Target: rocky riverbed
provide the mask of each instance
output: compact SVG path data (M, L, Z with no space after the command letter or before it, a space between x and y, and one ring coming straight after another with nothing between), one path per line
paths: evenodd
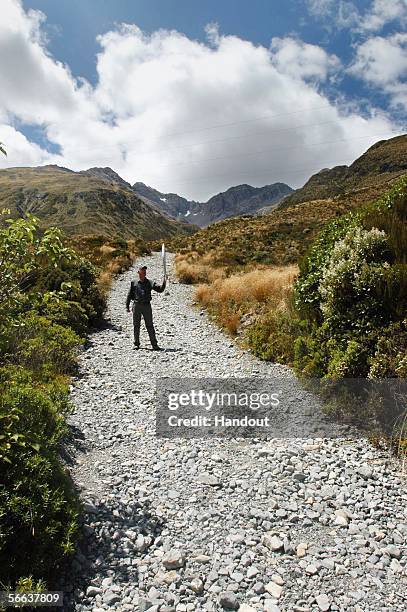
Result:
M201 610L279 611L340 610L363 612L406 609L406 584L407 496L400 466L343 427L327 424L314 397L302 390L289 368L262 362L233 344L192 302L193 288L172 281L163 295L154 294L153 307L158 340L164 351L151 352L146 331L142 329L142 349L132 350L132 318L123 308L129 283L136 273L132 270L117 279L109 299L108 326L92 334L81 358L81 374L71 387L75 410L71 420L75 441L71 471L85 502L83 541L64 585L67 610L100 612L104 610L179 612ZM280 439L158 439L155 435L155 381L161 377L279 377L292 388L293 406L287 413L287 425L296 435ZM158 254L143 259L148 266L148 277L161 280L161 265Z

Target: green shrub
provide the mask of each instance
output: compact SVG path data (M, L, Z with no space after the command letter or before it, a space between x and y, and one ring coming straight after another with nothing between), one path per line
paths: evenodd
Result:
M294 366L296 371L303 376L311 378L320 378L324 376L329 362L329 352L327 348L328 336L327 338L326 329L323 325L319 328L315 328L312 332L299 336L294 343Z
M2 568L2 582L14 586L23 576L31 576L36 579L47 578L57 570L58 566L73 550L74 535L77 529L78 503L73 487L59 460L58 446L66 428L65 416L70 409L67 387L56 382L39 384L34 380L29 371L15 368L0 368L0 420L3 426L0 441L0 468L1 472L0 497L0 564Z
M272 310L265 314L248 327L245 338L248 345L257 356L265 360L286 364L292 364L294 359L294 342L300 331L300 321L289 311L284 311Z
M7 222L7 227L0 228L0 459L0 583L12 589L26 589L32 585L45 586L44 582L57 572L60 565L73 550L77 528L78 496L61 462L60 455L61 438L67 430L66 417L70 409L67 385L68 375L76 373L78 348L89 326L101 319L105 306L105 299L98 287L98 270L73 250L64 246L61 232L53 228L40 233L37 219L30 217ZM124 245L119 241L116 248L121 249Z
M332 340L328 343L329 356L326 377L331 380L336 380L344 378L349 378L366 377L369 371L368 362L369 354L372 349L368 342L358 339L351 338L337 346Z
M53 293L61 300L77 303L87 318L87 325L96 323L101 319L106 305L105 297L98 287L98 269L71 249L64 246L62 233L57 228L50 228L43 233L39 232L38 221L30 215L27 219L8 220L8 227L0 229L0 259L2 270L0 278L0 320L8 326L12 318L29 309L35 309L44 315L47 307L46 297ZM75 316L70 317L70 323L77 332L82 333L84 328L84 320L77 311Z
M2 426L1 458L9 462L8 449L21 446L29 445L38 450L42 444L56 451L60 439L67 430L65 419L71 408L68 399L68 390L67 385L55 379L49 382L38 382L31 371L19 366L7 366L0 369L0 386L2 393L0 400ZM7 449L3 446L7 441Z
M300 273L295 285L295 303L301 317L311 321L322 322L323 318L320 308L320 303L321 297L319 291L320 284L323 272L331 256L331 252L338 241L345 237L347 233L357 226L358 222L358 217L354 214L350 214L342 217L331 222L323 229L309 248L299 265L300 269Z
M7 341L7 353L9 362L13 362L25 367L36 373L37 377L42 375L45 379L60 374L74 374L77 369L77 352L81 339L75 332L68 328L53 322L42 316L33 313L20 317L9 331Z
M357 334L372 330L385 322L388 310L382 296L378 295L377 286L382 284L388 268L391 255L384 232L374 229L368 231L356 228L335 244L329 260L322 273L321 280L319 285L320 307L324 320L330 329L333 335L346 334L353 331Z
M300 274L295 286L295 301L299 314L307 324L307 333L303 333L295 342L294 362L297 372L306 376L338 379L352 377L404 376L406 371L405 340L402 333L403 325L402 320L407 310L407 240L406 236L407 204L407 177L403 177L381 200L329 224L316 239L300 265Z
M370 366L369 373L369 378L379 378L398 377L407 379L407 319L391 324L379 334L374 351L369 357L368 361Z
M374 227L384 231L388 237L388 241L395 256L397 262L407 264L407 174L394 185L390 191L377 201L365 207L361 216L361 223L365 229L371 229Z
M89 326L89 319L84 309L79 302L61 299L61 298L54 294L46 294L43 299L41 305L38 310L45 318L52 322L63 326L67 326L77 333L80 337L84 338Z
M31 292L37 292L37 295L46 295L50 293L58 296L60 300L77 303L87 317L86 326L98 323L101 319L106 306L106 299L98 287L98 270L92 264L76 254L69 262L64 262L57 268L45 269L38 272L34 282L30 288ZM75 326L75 316L69 321L74 330L80 333L83 328L83 321L78 321L79 328ZM46 314L47 306L46 302L42 307L42 311ZM38 308L41 312L41 303Z

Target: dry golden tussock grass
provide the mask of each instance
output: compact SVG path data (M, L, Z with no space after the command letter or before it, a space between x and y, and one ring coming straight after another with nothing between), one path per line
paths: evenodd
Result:
M294 281L298 273L298 268L294 265L275 267L253 267L248 270L226 277L217 278L213 282L199 284L195 291L195 298L201 305L207 308L219 324L233 335L237 333L241 324L241 316L249 313L252 318L259 316L268 309L278 312L288 311Z
M208 283L213 282L224 277L225 275L223 268L215 268L212 264L210 255L199 256L197 252L191 252L186 255L180 254L176 255L175 262L176 273L180 281L185 284Z
M100 253L103 255L108 255L112 253L116 250L115 247L105 244L101 246L100 247Z
M204 305L218 303L222 304L233 303L239 306L248 303L263 303L271 301L277 306L284 305L298 271L297 265L280 267L256 268L245 272L232 275L226 278L215 279L212 283L199 285L196 290L196 299Z

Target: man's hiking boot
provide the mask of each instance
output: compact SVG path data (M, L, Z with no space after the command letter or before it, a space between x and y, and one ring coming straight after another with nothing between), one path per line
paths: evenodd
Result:
M140 345L135 343L133 345L133 349L138 350L140 349Z
M163 349L157 345L154 345L152 348L153 351L162 351Z

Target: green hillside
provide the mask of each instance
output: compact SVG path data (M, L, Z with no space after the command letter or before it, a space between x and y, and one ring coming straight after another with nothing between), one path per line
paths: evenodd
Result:
M186 255L191 252L196 252L200 255L208 255L215 266L225 266L232 268L252 262L256 263L281 265L295 263L302 257L317 234L327 222L382 196L398 178L407 172L407 136L402 136L386 141L381 141L372 147L349 167L341 167L321 172L313 176L304 187L290 196L276 209L270 213L257 217L245 216L232 218L213 224L191 236L173 240L173 249Z
M379 141L371 147L360 157L349 166L338 166L331 169L325 169L312 176L303 187L297 190L285 199L279 208L286 208L292 205L312 200L334 198L338 200L346 199L350 203L355 204L372 201L381 195L385 190L389 188L389 184L407 171L407 134L387 140Z
M169 237L181 233L190 233L194 231L194 227L188 224L172 220L140 199L124 185L114 182L108 183L102 179L56 166L46 166L33 168L8 168L0 171L0 207L10 209L12 217L22 217L30 213L39 219L41 228L57 226L70 235L93 234L120 237L126 239L141 238L147 240Z

